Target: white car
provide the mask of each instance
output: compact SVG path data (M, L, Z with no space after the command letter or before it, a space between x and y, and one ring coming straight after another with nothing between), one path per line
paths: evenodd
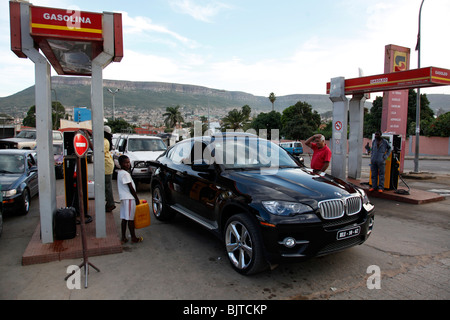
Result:
M133 179L137 182L142 182L149 183L152 175L152 168L150 165L150 161L156 160L160 155L166 151L167 147L164 143L161 138L154 136L130 135L123 135L118 138L113 155L115 166L115 173L121 168L118 160L121 155L125 155L129 157L131 164L131 172Z
M0 149L22 149L33 150L36 148L37 138L37 134L36 129L24 129L13 138L0 139ZM53 141L57 143L63 143L63 134L59 131L53 130Z

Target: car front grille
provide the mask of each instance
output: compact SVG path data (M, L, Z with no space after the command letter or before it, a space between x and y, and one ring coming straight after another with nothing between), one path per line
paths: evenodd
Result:
M332 219L337 219L342 217L346 214L350 216L358 213L361 209L362 205L362 199L358 196L352 196L344 199L340 199L326 200L319 203L320 212L323 219L329 220Z

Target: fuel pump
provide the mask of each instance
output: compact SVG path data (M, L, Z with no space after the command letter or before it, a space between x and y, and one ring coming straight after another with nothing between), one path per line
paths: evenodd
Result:
M77 180L76 171L77 161L77 157L75 153L73 142L76 132L68 131L64 133L64 175L65 197L67 207L74 207L79 215L78 189ZM92 222L92 218L88 214L88 180L87 159L83 157L80 162L81 164L81 183L84 211L86 219L86 223Z
M382 133L382 138L386 140L389 144L391 148L391 152L386 160L385 167L385 180L384 189L387 190L397 189L399 180L399 173L401 150L401 136L396 134ZM373 185L371 178L372 174L370 170L370 184ZM376 138L373 134L372 141Z

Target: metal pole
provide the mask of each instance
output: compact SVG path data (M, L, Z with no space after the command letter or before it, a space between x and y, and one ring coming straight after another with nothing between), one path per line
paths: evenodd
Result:
M415 152L414 167L414 171L415 173L419 173L419 150L420 128L420 113L421 109L420 98L420 88L417 89L416 112L416 131ZM424 1L425 0L422 0L419 13L419 23L418 42L416 48L418 52L418 69L420 69L421 63L421 53L420 55L421 47L421 14Z
M107 90L112 94L113 98L113 121L115 121L115 94L121 90L119 89L115 89L114 91L110 89Z

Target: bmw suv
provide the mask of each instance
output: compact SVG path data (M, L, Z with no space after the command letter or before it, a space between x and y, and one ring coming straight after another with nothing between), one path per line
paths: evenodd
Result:
M374 207L362 189L325 173L316 173L305 167L283 149L270 141L248 134L219 134L211 136L197 137L179 142L160 156L154 164L157 168L152 177L152 212L158 220L168 221L178 213L188 217L214 233L221 239L232 267L239 273L252 274L264 271L271 264L286 260L293 261L332 253L364 243L372 232L374 221Z

